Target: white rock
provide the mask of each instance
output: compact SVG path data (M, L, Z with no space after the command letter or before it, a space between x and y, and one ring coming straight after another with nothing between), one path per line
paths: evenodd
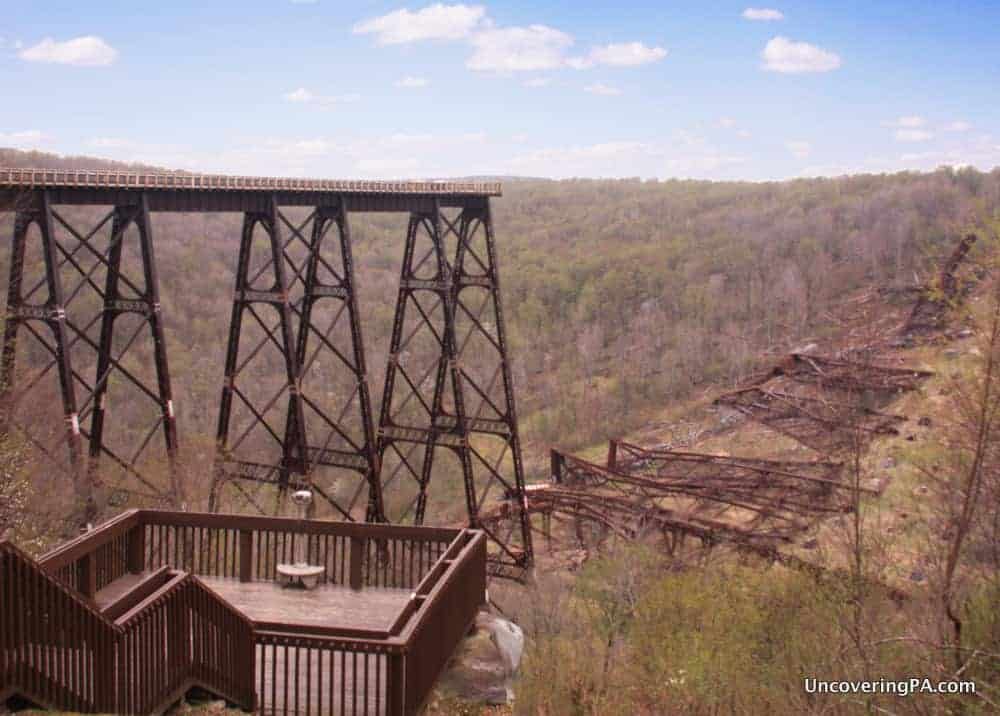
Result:
M441 679L441 686L466 701L493 704L510 703L513 699L512 683L520 664L524 649L524 634L518 626L502 618L487 612L481 612L476 616L474 632L460 644Z

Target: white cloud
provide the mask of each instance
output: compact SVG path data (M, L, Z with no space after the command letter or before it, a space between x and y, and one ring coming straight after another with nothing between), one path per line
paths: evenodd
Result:
M56 41L51 38L46 38L37 44L19 51L19 56L26 61L49 63L64 64L79 66L108 66L115 62L118 56L118 52L101 38L96 36L83 36L61 42Z
M650 47L641 42L619 43L593 47L588 54L581 56L568 56L568 51L574 43L573 37L562 31L543 25L532 25L523 27L492 28L477 32L470 37L475 52L466 64L470 69L478 71L508 72L550 70L560 68L587 69L599 66L630 67L656 62L667 56L667 50L661 47Z
M414 12L403 9L356 24L353 29L354 34L374 34L378 45L402 44L427 40L466 40L472 47L472 54L465 63L470 70L505 73L565 68L586 69L598 66L633 67L662 60L668 53L666 49L636 41L595 46L586 55L568 56L568 50L575 42L571 35L555 28L540 24L521 26L499 27L488 17L484 5L448 5L438 3ZM526 86L542 86L542 79Z
M805 42L797 42L782 36L777 36L769 41L762 52L763 70L792 74L797 73L826 72L834 70L840 67L842 63L841 58L837 54Z
M597 82L584 87L584 89L587 93L604 96L617 96L622 94L621 90L615 87L603 84L604 83Z
M807 158L811 154L812 148L810 143L806 141L797 141L788 141L785 146L796 158L801 159Z
M743 129L741 129L736 132L737 136L741 137L742 138L748 138L752 136L750 131Z
M904 129L913 129L922 127L926 125L926 121L923 117L915 115L911 115L907 116L901 116L894 120L883 122L883 126Z
M483 6L458 4L452 5L437 3L412 13L405 8L358 23L353 28L353 34L374 34L378 45L402 44L425 40L454 40L466 38L485 21L486 10Z
M736 127L737 123L735 119L728 117L723 117L718 120L718 126L724 128L732 128Z
M287 101L301 103L307 103L313 101L315 98L314 94L305 88L301 87L284 95L284 97Z
M783 13L775 9L767 8L754 8L750 7L745 9L741 16L745 19L755 21L776 21L785 19Z
M641 42L611 44L593 48L590 53L588 59L592 64L624 67L641 65L656 62L666 57L668 53L666 49L659 47L648 47Z
M954 121L945 126L945 130L951 132L966 132L972 129L972 125L970 123L963 121Z
M924 129L910 128L901 128L896 130L895 135L895 140L902 142L920 142L927 141L933 138L933 133Z
M38 130L24 130L7 133L0 133L0 146L23 149L36 147L45 142L46 138L44 134Z
M475 34L471 39L474 51L466 64L468 68L477 71L511 72L516 71L533 71L553 69L565 65L564 53L573 43L572 37L561 31L542 25L532 25L525 27L512 27L486 30Z
M537 77L525 81L523 84L525 87L534 88L538 88L548 86L551 82L551 78L545 77Z
M283 95L284 100L294 103L305 104L330 105L356 102L360 99L360 95L356 94L349 94L334 96L322 96L316 94L304 87L300 87Z
M426 87L429 83L426 78L418 77L408 76L399 80L394 83L396 87L411 89L417 89Z

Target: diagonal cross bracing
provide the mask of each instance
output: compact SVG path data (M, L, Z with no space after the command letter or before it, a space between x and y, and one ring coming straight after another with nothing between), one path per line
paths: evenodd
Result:
M218 510L233 496L258 510L269 498L263 493L271 488L274 510L287 489L309 487L317 491L336 517L351 520L384 521L370 402L356 293L348 215L342 203L315 207L302 222L294 222L273 204L269 213L246 213L237 272L218 431L218 452L209 509ZM255 263L254 232L261 231L268 249ZM285 381L261 380L276 364L283 364ZM242 482L231 496L222 494L226 485Z
M70 458L64 469L75 485L77 509L73 518L81 525L95 520L99 507L96 489L104 484L109 472L99 464L105 456L122 471L115 489L135 493L128 481L140 482L153 502L178 502L173 461L178 448L147 196L139 192L115 207L88 230L78 228L79 222L55 210L47 192L42 192L34 206L16 212L8 293L3 359L1 368L4 425L20 426L17 413L25 398L42 388L55 367L67 428L55 444L33 435L28 441L50 456L65 443ZM148 425L135 423L134 414L109 409L108 393L126 386L132 390L129 400L150 400L156 414ZM170 475L168 484L154 485L144 474L143 462L156 435L161 433ZM31 245L30 227L36 226L45 274L25 290L25 256ZM18 374L18 340L21 326L52 359L47 362L28 361ZM152 378L134 362L130 354L145 341L152 342ZM122 262L123 250L137 253L138 266ZM109 442L106 426L110 421L119 440ZM34 326L44 323L52 333L48 340ZM129 443L127 457L120 456L116 443ZM131 326L122 323L121 316L131 316ZM82 457L86 442L89 458ZM93 379L84 375L93 369ZM99 326L99 337L91 334ZM69 277L69 289L62 284Z
M533 561L530 526L524 506L524 475L498 279L495 243L488 205L484 208L466 209L450 217L440 210L413 213L409 220L379 423L378 450L382 468L382 483L388 519L425 523L457 523L484 528L489 538L491 574L522 580ZM503 519L484 525L479 514L493 511L494 503L514 504ZM455 503L434 497L464 492L465 510L458 510Z

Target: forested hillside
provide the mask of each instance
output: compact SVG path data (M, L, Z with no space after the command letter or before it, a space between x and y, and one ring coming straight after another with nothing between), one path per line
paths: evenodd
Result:
M537 465L548 443L576 447L635 426L651 411L709 385L737 383L767 351L784 349L825 330L824 314L844 294L864 285L913 284L975 218L1000 206L1000 172L943 169L931 174L902 174L764 183L616 180L508 180L494 210L520 417L530 465ZM214 431L240 219L237 215L158 215L154 219L163 303L182 441L207 439ZM405 215L353 216L352 225L374 401L379 400L405 228ZM115 166L102 160L0 150L0 165L75 168ZM4 242L1 274L6 282L8 242ZM12 217L3 215L2 234L10 235Z

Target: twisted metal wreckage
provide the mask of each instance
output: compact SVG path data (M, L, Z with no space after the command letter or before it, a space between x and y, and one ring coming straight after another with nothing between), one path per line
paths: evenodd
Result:
M676 450L668 447L646 448L619 440L610 441L605 466L553 449L551 453L551 484L527 486L529 512L542 518L541 533L552 548L556 524L581 546L597 544L612 535L628 540L657 540L662 549L673 555L689 536L705 547L722 544L819 575L827 571L777 548L795 541L822 517L853 511L857 493L878 495L878 490L844 479L844 464L830 458L845 450L863 446L875 435L898 434L897 426L907 418L879 411L905 392L917 389L932 372L856 362L813 354L792 353L767 372L742 387L719 396L713 403L786 435L826 457L814 461L772 460ZM481 519L503 519L505 504Z

